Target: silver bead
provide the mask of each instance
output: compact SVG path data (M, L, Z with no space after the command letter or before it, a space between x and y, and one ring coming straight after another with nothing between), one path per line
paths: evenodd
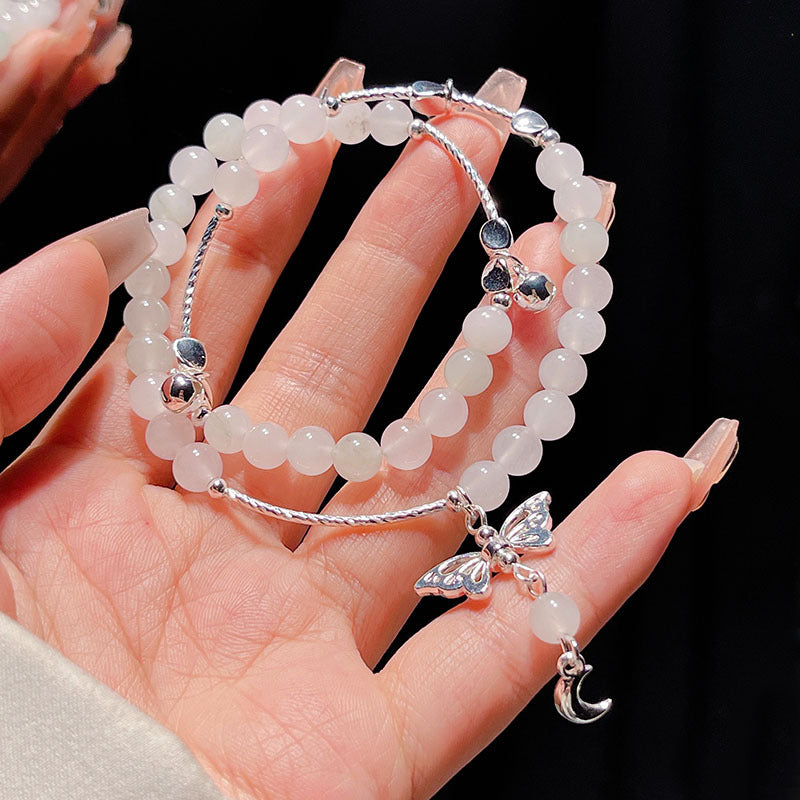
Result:
M453 489L448 492L446 498L448 506L455 511L460 511L462 506L462 497L460 493L457 489Z
M323 104L328 115L329 116L334 116L338 114L341 109L341 104L337 97L332 95L327 95Z
M481 226L480 237L482 245L489 255L494 255L495 251L506 250L512 246L513 242L513 236L508 222L502 218L488 220Z
M534 312L539 312L545 310L555 298L557 291L555 284L546 274L538 272L530 272L523 276L514 295L514 299L522 308Z
M414 118L409 125L409 134L412 138L417 139L423 136L426 133L424 121L418 118Z
M543 148L560 142L560 136L558 132L551 128L549 128L542 132L539 138L540 146Z
M207 355L204 345L198 340L191 337L182 337L173 342L173 349L179 364L187 370L191 372L199 373L206 369L207 361Z
M215 209L215 213L221 220L226 221L232 217L233 213L233 208L225 203L218 203Z
M202 391L200 381L190 375L179 372L173 372L161 385L161 399L167 409L176 413L184 412Z
M520 261L509 254L505 253L497 255L490 260L483 271L481 281L484 291L488 293L513 291L518 286L520 272L524 272L524 267Z
M484 559L488 561L494 561L499 552L505 549L508 549L509 542L505 538L495 534L484 546L482 552Z
M491 305L506 310L510 308L513 302L512 296L506 292L498 292L491 295Z
M220 497L224 496L227 486L226 481L221 478L216 478L209 483L208 492L212 497Z
M485 525L478 528L474 535L477 545L481 547L485 546L491 539L497 535L497 531L491 526Z
M511 120L511 132L535 144L537 143L542 132L548 128L547 123L541 115L534 111L523 107L516 111Z

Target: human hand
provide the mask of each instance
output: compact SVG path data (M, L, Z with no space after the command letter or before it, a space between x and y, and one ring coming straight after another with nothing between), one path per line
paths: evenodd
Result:
M100 85L110 82L132 43L130 27L117 23L123 0L64 0L60 15L52 27L31 31L15 44L0 61L0 202L6 197L22 178L50 138L60 129L65 115ZM0 38L6 34L0 19ZM51 4L61 0L46 0Z
M21 458L0 476L0 560L8 575L0 607L183 738L226 794L233 798L297 797L400 798L429 796L500 731L553 674L557 647L535 640L527 626L528 599L508 581L498 580L489 602L453 607L405 643L377 675L372 670L417 602L412 585L427 568L455 552L464 530L452 517L428 517L385 529L297 529L211 499L174 490L170 465L147 454L143 422L127 410L126 333L122 331ZM373 194L303 302L233 401L257 419L274 419L290 430L305 424L322 424L336 437L362 427L376 404L422 305L475 209L474 188L436 144L413 140ZM735 444L735 425L720 423L686 461L663 452L643 452L625 461L557 527L555 552L536 560L554 589L574 596L583 617L578 639L582 646L648 575L677 527L724 471ZM262 176L260 196L221 228L208 254L195 307L195 333L207 345L216 397L224 397L266 299L301 235L321 193L337 147L328 137L293 151L283 169ZM345 485L326 507L332 513L360 513L404 507L445 494L468 464L487 453L496 430L519 421L521 405L539 385L533 365L555 345L554 312L526 317L509 347L496 357L492 390L470 400L470 421L458 437L438 441L428 465L412 473L383 470L371 483ZM236 456L226 458L226 480L294 508L315 509L323 502L333 476L300 477L287 466L261 473ZM488 179L506 138L483 116L459 112L437 122ZM535 226L518 239L513 252L560 281L568 266L558 251L558 222ZM524 93L524 80L499 70L479 94L514 109ZM326 81L334 92L360 85L363 71L345 62ZM176 327L189 257L178 265L168 300ZM190 253L212 209L208 205L189 234ZM442 385L441 367L429 386ZM610 192L602 214L610 215Z

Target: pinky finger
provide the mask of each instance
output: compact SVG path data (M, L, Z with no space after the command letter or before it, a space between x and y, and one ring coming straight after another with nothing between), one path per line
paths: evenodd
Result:
M396 723L403 736L406 754L416 781L414 796L428 796L503 730L533 695L552 677L560 648L535 639L527 623L531 599L504 578L495 579L494 593L488 603L466 602L442 615L409 640L389 662L378 677L395 704ZM572 596L582 615L577 637L583 646L650 574L679 524L718 479L735 452L736 422L718 421L708 432L718 446L704 453L705 470L697 459L686 460L661 452L644 452L627 459L561 524L555 534L557 545L552 555L527 562L547 575L549 589Z

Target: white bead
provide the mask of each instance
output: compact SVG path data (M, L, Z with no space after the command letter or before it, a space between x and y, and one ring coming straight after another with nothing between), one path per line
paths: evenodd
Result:
M222 476L223 464L220 454L209 444L202 442L197 442L185 446L178 451L173 461L173 475L178 485L190 492L206 492L210 482Z
M203 135L204 144L213 156L222 161L231 161L241 157L241 144L245 132L243 120L235 114L224 113L215 116L206 124Z
M160 334L146 335L133 337L127 346L126 355L127 362L132 372L137 375L146 372L167 372L175 363L170 341L164 336Z
M535 636L544 642L555 644L559 643L562 637L575 636L580 626L580 612L574 601L567 595L555 592L545 592L539 596L531 606L529 614L529 624Z
M532 429L521 425L515 425L503 429L496 435L492 447L492 458L497 463L510 475L518 476L530 474L539 464L543 453L542 442Z
M287 161L290 149L290 142L281 128L273 125L261 125L249 130L242 143L242 151L245 159L252 168L260 172L270 172L281 168Z
M283 427L275 423L266 422L255 426L245 435L243 445L243 453L248 462L259 469L273 469L284 463L287 457L288 434Z
M346 103L341 106L338 114L328 118L328 129L339 142L351 145L363 142L370 135L370 123L371 109L364 101L354 103Z
M146 429L145 438L147 446L151 452L159 458L167 460L174 459L179 450L187 445L195 442L195 429L193 423L187 415L174 413L163 409L162 412L151 419Z
M598 213L602 205L602 192L599 185L592 178L582 175L578 175L563 182L556 189L554 195L554 206L557 213L564 221L570 221L581 218L594 218Z
M349 481L358 482L369 480L380 470L382 463L382 455L380 445L373 437L361 432L355 432L346 435L339 440L335 446L332 453L334 467L340 476Z
M405 141L409 135L409 125L413 119L413 115L409 106L398 100L385 100L374 106L371 112L369 122L371 135L377 142L388 146L397 145Z
M246 411L234 405L223 405L216 408L205 417L204 426L205 440L221 453L235 453L242 450L246 434L252 429L253 423Z
M220 166L214 180L214 191L221 200L231 206L236 207L244 206L251 202L257 195L259 187L259 180L258 175L253 168L243 161L229 161Z
M170 177L173 183L186 189L194 195L202 195L211 191L217 168L217 159L205 148L198 146L188 146L177 152L170 163L169 171Z
M485 354L473 349L464 348L453 353L446 362L444 372L446 381L449 387L465 396L473 396L482 392L490 385L493 375L493 369L490 359Z
M593 352L601 346L606 334L606 325L600 314L596 311L584 308L572 308L563 314L558 323L558 338L562 345L581 354L587 354Z
M182 228L187 227L194 218L196 211L196 203L191 193L183 187L173 184L165 184L154 191L149 200L149 206L150 214L153 219L170 219Z
M560 239L561 252L570 263L577 264L583 264L594 263L600 260L607 252L609 241L608 233L604 225L594 219L581 218L568 223L562 231Z
M164 333L169 325L170 319L169 307L161 300L153 297L138 297L130 299L123 312L123 322L133 336L139 336L145 334L157 334Z
M448 387L432 389L420 400L419 411L420 419L430 433L438 437L449 437L459 432L467 422L469 411L467 402L463 395Z
M596 311L602 310L609 302L613 293L613 281L607 270L599 264L587 264L573 267L566 275L563 284L563 294L566 301L572 307L590 308Z
M536 173L542 184L551 189L555 190L559 185L572 178L582 175L584 167L582 156L575 146L561 142L545 148L540 153L536 162Z
M556 349L546 354L540 363L539 372L540 381L544 388L558 390L568 395L574 394L581 389L586 380L588 372L585 362L580 355L569 349Z
M327 471L332 465L332 453L335 443L333 438L327 430L317 426L306 426L296 431L289 439L287 449L287 456L290 463L301 474L312 476L319 475Z
M280 126L280 104L273 100L267 99L263 99L254 102L247 108L243 116L245 131L249 131L260 126L265 125Z
M136 376L131 383L128 391L131 408L136 415L146 420L150 420L162 413L165 409L161 396L161 387L167 376L167 372L146 372Z
M552 389L546 389L536 393L530 397L525 406L523 414L525 424L534 431L539 438L544 441L552 441L563 437L571 430L575 421L575 409L569 397L563 392Z
M304 94L296 94L286 99L281 106L280 115L280 125L290 142L301 144L306 144L314 142L322 138L327 130L327 115L318 98Z
M380 443L384 455L388 463L393 467L403 470L410 470L415 469L425 464L431 455L433 444L431 434L420 421L407 418L403 418L390 423L383 432Z
M153 252L152 257L168 266L175 264L182 258L186 251L187 243L186 236L181 227L171 220L159 219L150 222L150 228L157 244L157 249Z
M510 483L508 475L502 467L493 461L485 460L476 462L469 466L462 475L459 484L466 492L471 501L482 507L487 512L497 509L507 499L510 489Z
M162 298L169 289L171 281L169 272L163 263L150 257L125 280L125 289L131 297L139 297L144 296Z
M511 321L507 313L503 310L494 306L481 306L469 312L465 318L462 329L465 340L468 346L473 349L488 355L496 354L505 348L511 340L513 330Z

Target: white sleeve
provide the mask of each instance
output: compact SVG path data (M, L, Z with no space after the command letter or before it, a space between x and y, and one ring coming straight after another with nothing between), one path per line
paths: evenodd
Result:
M6 800L225 800L182 739L4 614L0 613L0 795Z

